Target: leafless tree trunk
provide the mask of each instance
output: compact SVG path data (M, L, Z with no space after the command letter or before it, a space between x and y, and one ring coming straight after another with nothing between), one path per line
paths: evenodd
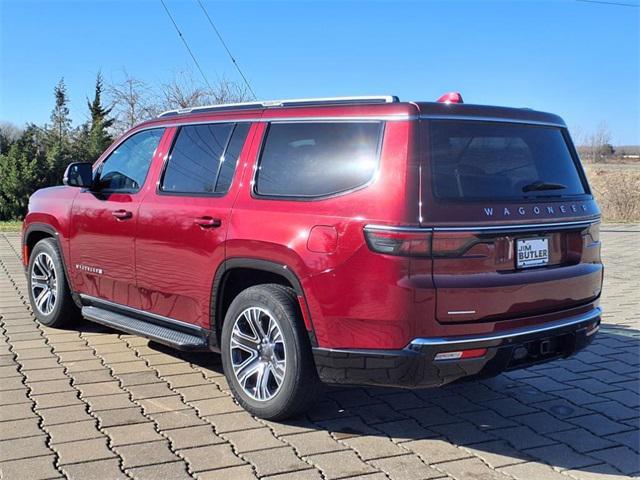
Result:
M593 133L587 137L587 144L589 148L590 156L591 161L595 162L599 161L604 146L611 143L611 134L607 122L601 122Z
M113 110L115 119L114 129L120 133L127 130L140 122L153 117L157 114L159 109L154 105L152 89L143 81L132 76L124 69L124 79L119 83L110 84L107 88L107 94L113 106Z

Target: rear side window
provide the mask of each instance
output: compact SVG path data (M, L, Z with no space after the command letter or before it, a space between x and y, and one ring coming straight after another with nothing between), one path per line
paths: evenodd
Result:
M320 197L338 193L362 186L372 179L378 165L379 149L383 123L379 122L328 122L324 123L275 123L270 125L263 147L258 168L255 190L258 195L292 197Z
M244 142L249 126L245 124L237 124L220 124L193 125L181 127L178 133L166 165L160 188L163 192L191 194L222 194L228 191L234 174L238 156Z
M586 189L561 128L519 124L464 121L439 121L430 121L430 159L435 197L451 200L515 199L582 195L586 193Z

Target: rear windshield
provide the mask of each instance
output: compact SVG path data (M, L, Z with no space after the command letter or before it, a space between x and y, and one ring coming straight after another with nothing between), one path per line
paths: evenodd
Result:
M515 199L582 195L587 192L561 129L552 127L516 124L467 121L443 121L429 121L430 155L434 193L437 198L450 200Z

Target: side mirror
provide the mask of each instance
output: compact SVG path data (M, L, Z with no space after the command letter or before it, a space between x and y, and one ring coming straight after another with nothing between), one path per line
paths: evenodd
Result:
M93 177L92 164L83 162L73 162L67 166L66 170L63 177L63 183L68 186L75 187L81 187L90 188L93 183Z

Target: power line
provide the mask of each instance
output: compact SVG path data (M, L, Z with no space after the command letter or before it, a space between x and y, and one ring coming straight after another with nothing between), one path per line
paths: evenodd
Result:
M621 6L625 7L638 8L640 7L640 4L631 4L625 3L615 2L600 0L577 0L575 1L586 3L602 4L607 5Z
M214 90L210 84L194 54L188 44L174 19L166 5L164 0L160 0L167 14L174 26L180 38L184 44L187 50L194 62L202 77L210 90Z
M255 99L258 99L250 84L225 42L221 34L215 25L201 1L202 0L196 0L203 11L210 24L220 41L234 65L249 90Z

